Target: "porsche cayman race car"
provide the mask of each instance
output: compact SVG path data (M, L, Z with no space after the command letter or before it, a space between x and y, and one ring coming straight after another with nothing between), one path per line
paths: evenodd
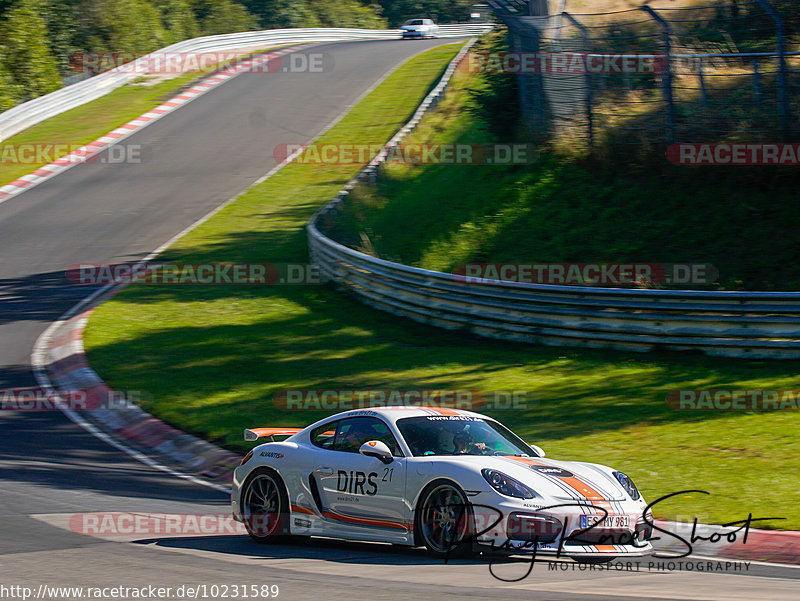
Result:
M473 412L443 408L387 407L343 412L303 428L256 428L245 431L245 440L268 440L251 450L234 473L231 502L234 518L243 523L254 541L265 543L290 535L327 537L425 547L435 556L461 555L491 548L571 557L580 561L601 562L620 556L639 556L651 554L652 516L645 514L646 503L627 475L598 464L547 459L541 448L526 443L497 420Z

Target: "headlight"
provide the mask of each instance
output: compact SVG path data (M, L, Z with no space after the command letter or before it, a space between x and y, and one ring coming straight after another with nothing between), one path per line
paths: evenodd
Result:
M481 472L483 476L492 487L498 492L506 496L527 499L536 497L535 492L520 482L496 470L488 469L483 469Z
M637 488L632 479L622 472L614 471L613 474L621 485L629 495L634 502L640 498L640 494Z
M243 459L240 464L240 466L241 466L247 463L253 455L253 450L250 450Z

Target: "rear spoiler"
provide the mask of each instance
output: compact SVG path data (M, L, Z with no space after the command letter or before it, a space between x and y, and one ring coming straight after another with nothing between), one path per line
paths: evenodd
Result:
M302 431L302 428L253 428L253 429L244 429L244 441L255 441L261 438L269 438L269 442L275 442L275 436L283 436L288 437Z

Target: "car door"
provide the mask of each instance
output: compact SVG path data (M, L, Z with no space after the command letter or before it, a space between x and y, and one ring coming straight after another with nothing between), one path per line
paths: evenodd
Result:
M323 436L330 433L331 424L323 425L319 437L312 431L312 443L316 438L321 440L313 472L324 517L331 522L334 530L339 526L358 529L371 528L404 533L410 529L410 513L405 500L406 460L387 424L377 417L359 416L340 420L336 425L334 438ZM362 455L358 452L361 445L369 440L379 440L386 443L393 452L394 457L392 463L386 464L377 458Z

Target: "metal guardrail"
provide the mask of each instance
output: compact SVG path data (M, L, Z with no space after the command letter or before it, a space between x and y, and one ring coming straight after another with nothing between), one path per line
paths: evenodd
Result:
M470 282L463 276L421 269L380 259L347 247L327 237L324 232L337 217L352 188L360 181L374 181L389 150L417 126L425 112L438 104L459 61L465 56L467 47L453 61L434 90L426 97L411 120L398 132L375 159L334 198L314 215L307 226L310 257L323 277L354 293L362 302L385 311L421 322L452 330L461 330L486 337L558 346L577 346L642 351L660 349L703 352L710 355L757 358L800 358L800 292L730 292L579 287L497 281Z
M141 76L140 71L122 66L21 104L0 114L0 142L44 120L101 97ZM367 39L391 39L400 37L400 30L373 30L334 28L299 28L215 35L185 40L159 50L138 60L144 61L155 54L201 52L227 52L248 48L273 46L286 44ZM438 37L459 37L483 33L491 29L492 25L440 25Z

